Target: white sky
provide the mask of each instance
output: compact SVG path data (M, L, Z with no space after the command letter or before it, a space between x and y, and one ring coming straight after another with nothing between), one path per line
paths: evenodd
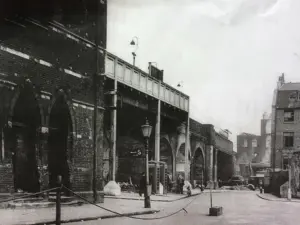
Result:
M232 140L236 142L236 135L241 132L246 132L260 134L260 121L264 111L271 112L272 95L279 75L283 72L286 74L286 81L300 81L300 0L157 0L108 0L108 50L129 62L132 62L131 48L129 44L133 36L137 36L139 40L139 47L137 53L136 65L147 71L148 61L157 62L160 69L164 69L164 82L175 86L178 82L183 81L182 91L191 97L191 117L203 123L211 123L218 127L232 131Z

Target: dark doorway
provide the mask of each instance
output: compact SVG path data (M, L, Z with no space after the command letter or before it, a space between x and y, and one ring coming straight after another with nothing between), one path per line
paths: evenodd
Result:
M58 175L62 175L62 182L66 187L70 188L70 169L68 163L68 159L69 155L72 145L71 141L72 129L71 114L70 116L69 108L64 98L65 97L60 96L56 101L51 110L49 121L49 135L48 140L49 150L48 154L49 168L49 184L50 188L57 187L57 179Z
M13 160L14 185L15 191L20 190L26 192L35 192L39 191L40 186L39 181L39 177L38 173L37 164L36 154L38 150L37 148L38 138L38 129L41 123L41 118L40 111L39 107L32 90L30 87L25 87L21 92L16 102L13 113L12 122L13 127L11 135L13 147L12 149L13 153L12 162Z
M167 172L172 175L172 180L173 178L173 158L172 149L167 139L163 138L162 138L160 142L160 160L166 163L167 165Z
M193 170L194 178L192 178L198 182L203 182L204 178L204 157L201 149L199 148L198 148L195 153L193 165Z

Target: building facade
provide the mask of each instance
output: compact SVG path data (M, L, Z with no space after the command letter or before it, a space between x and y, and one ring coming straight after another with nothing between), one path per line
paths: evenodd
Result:
M62 174L62 183L76 192L92 193L93 157L92 127L93 121L97 121L97 154L96 158L97 168L96 186L98 191L103 190L102 175L103 143L103 128L104 108L103 95L104 69L106 41L107 7L106 1L102 1L97 8L98 1L91 1L86 5L82 5L78 0L69 5L64 5L60 2L55 5L47 4L29 4L24 5L21 12L16 11L1 20L0 71L0 146L1 150L0 167L0 192L7 193L18 191L35 192L56 186L57 176ZM94 103L92 78L99 67L96 79L96 85L98 102L97 117L94 117ZM5 10L5 14L14 9L19 10L20 6ZM100 48L96 50L95 45L96 38L98 39ZM100 31L96 37L96 24ZM96 51L99 57L96 62ZM11 15L19 12L19 16Z
M239 166L240 171L240 175L247 177L256 175L256 172L265 170L271 166L271 116L266 113L262 117L260 125L261 127L260 135L251 134L247 133L243 133L237 136L237 163Z
M272 126L274 134L274 142L272 148L272 167L274 172L279 171L282 175L285 170L286 174L290 165L291 169L291 185L292 195L295 196L299 192L300 160L300 125L300 83L286 83L284 79L284 73L279 79L277 88L274 93L274 101L273 105L274 113L274 121ZM281 179L281 182L276 184L277 189L279 189L280 185L287 181L287 177L285 174L285 179Z
M247 133L241 133L241 134L237 136L237 164L239 165L240 173L243 177L248 177L252 175L253 175L252 164L257 155L260 151L261 145L261 136L253 134Z

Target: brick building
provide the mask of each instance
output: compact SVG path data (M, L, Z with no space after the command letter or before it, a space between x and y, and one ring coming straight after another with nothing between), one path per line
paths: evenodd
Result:
M262 118L260 123L261 127L260 135L251 134L247 133L243 133L237 136L237 163L239 166L240 171L240 175L246 177L253 176L259 171L264 170L270 167L271 163L271 117L265 113Z
M299 181L300 169L300 154L299 156L300 148L300 99L300 83L285 83L284 74L279 78L277 88L274 93L273 110L274 114L272 128L274 135L274 140L272 148L272 167L274 172L273 187L278 193L280 185L287 181L287 172L290 164L291 167L292 185L292 194L294 197L298 191L299 193L300 185Z
M77 192L90 192L92 187L92 161L93 155L92 130L92 123L94 115L92 85L92 76L96 71L96 66L98 62L99 73L96 80L98 93L97 142L97 161L98 165L97 178L97 189L102 191L102 160L103 150L102 146L104 105L103 100L103 78L100 74L104 72L104 50L98 49L99 61L96 63L96 54L95 43L97 18L99 31L98 36L100 48L106 48L106 40L107 8L106 1L100 1L99 8L97 7L97 2L92 0L85 4L78 0L71 2L63 1L54 2L50 1L40 4L36 1L8 1L1 6L0 47L0 143L1 155L0 162L0 193L12 192L20 189L27 192L34 192L55 186L57 175L62 174L64 184ZM99 9L99 17L95 17Z
M251 164L254 160L256 156L259 152L260 151L260 147L261 137L258 135L247 133L242 133L237 136L237 162L239 166L241 176L248 177L254 174L251 170Z

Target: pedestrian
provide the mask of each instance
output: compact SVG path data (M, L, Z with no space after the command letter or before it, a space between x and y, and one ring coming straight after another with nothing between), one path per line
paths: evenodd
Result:
M177 182L179 189L179 193L182 194L183 194L184 179L181 174L179 174Z
M190 198L191 194L191 187L189 186L187 186L187 194Z
M140 182L139 195L142 196L143 192L145 195L146 187L146 178L145 173L142 173L142 178L141 176Z

